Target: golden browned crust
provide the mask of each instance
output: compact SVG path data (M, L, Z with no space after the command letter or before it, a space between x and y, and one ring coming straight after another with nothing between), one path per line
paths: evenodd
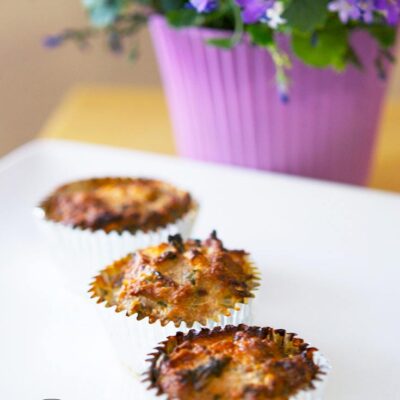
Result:
M243 325L212 329L203 329L199 332L194 330L189 331L186 335L180 332L176 335L170 337L158 347L149 360L151 364L146 380L150 382L150 388L155 388L159 394L166 394L168 399L191 400L237 400L241 399L252 400L267 399L286 400L300 391L313 389L318 376L324 373L312 358L316 348L311 348L301 339L290 333L270 328L249 327Z
M97 178L72 182L58 188L45 200L39 205L47 219L70 226L84 229L122 232L127 231L134 233L139 230L144 232L151 231L175 222L195 207L190 194L162 181L140 178Z
M107 306L115 306L117 311L126 311L127 315L137 314L137 319L148 317L150 324L158 320L164 325L172 320L178 327L182 321L191 327L195 321L205 325L208 319L218 321L221 315L230 315L232 309L238 309L241 303L246 303L253 295L252 291L259 285L256 271L248 258L248 254L241 250L226 250L214 231L209 238L203 242L196 240L183 241L179 235L170 237L169 242L137 251L106 268L95 278L90 290L93 297L97 297L99 302L105 301Z

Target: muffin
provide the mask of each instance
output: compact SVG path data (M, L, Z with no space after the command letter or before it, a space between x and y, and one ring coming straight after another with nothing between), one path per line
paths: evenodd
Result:
M252 400L270 399L275 400L314 400L322 398L322 388L329 365L317 349L311 347L295 335L280 329L249 327L245 325L218 327L212 330L206 329L199 331L191 330L185 334L180 332L161 343L150 356L150 364L146 379L150 384L149 389L156 389L158 393L169 399L182 400L237 400L241 399Z
M63 262L63 269L78 287L84 288L89 278L102 267L132 251L144 246L154 245L166 240L169 235L179 233L184 237L189 236L197 211L197 205L189 193L159 180L139 178L96 178L72 182L61 186L48 196L35 210L42 229L52 242L55 252Z
M250 317L250 307L249 302L254 296L254 291L258 285L258 273L244 250L227 250L214 231L205 241L193 240L183 241L180 235L169 236L169 241L155 246L142 249L130 254L101 271L95 278L89 291L99 303L104 302L106 307L114 307L116 312L124 312L125 316L117 322L115 313L108 319L108 328L127 356L126 364L136 369L137 365L144 366L143 361L155 343L178 330L186 330L191 327L197 328L248 322ZM123 320L123 327L116 325ZM133 354L126 354L131 350Z

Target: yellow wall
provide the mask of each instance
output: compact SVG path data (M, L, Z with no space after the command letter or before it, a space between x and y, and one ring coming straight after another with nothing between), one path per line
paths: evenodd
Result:
M57 32L64 27L84 26L86 22L79 0L1 0L0 5L1 22L0 27L0 155L14 147L35 136L47 116L57 104L64 92L70 87L80 82L89 83L109 83L137 85L160 85L155 60L147 32L141 35L141 54L138 62L129 64L123 56L111 56L100 43L83 52L71 44L61 49L48 51L41 46L41 40L46 34ZM391 88L391 95L400 95L400 64L396 71L396 75Z

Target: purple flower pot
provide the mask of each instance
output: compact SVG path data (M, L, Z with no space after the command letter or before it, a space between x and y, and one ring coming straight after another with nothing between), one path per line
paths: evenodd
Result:
M367 182L386 83L378 78L374 65L377 48L375 43L366 33L354 33L353 43L365 65L363 72L350 66L345 73L339 74L331 70L314 69L303 65L293 57L293 67L290 72L292 83L290 90L290 102L284 105L278 97L274 80L275 69L267 52L244 42L232 50L217 49L204 43L206 39L226 34L216 30L192 28L178 30L170 28L162 17L154 16L149 23L163 79L179 153L191 158L361 185Z

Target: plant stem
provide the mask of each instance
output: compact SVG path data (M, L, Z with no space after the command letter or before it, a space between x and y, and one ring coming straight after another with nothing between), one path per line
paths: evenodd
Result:
M234 32L232 38L231 36L231 41L232 47L239 43L242 38L244 30L243 20L242 19L241 15L241 11L239 7L236 3L235 0L230 0L230 2L234 16L235 26Z

